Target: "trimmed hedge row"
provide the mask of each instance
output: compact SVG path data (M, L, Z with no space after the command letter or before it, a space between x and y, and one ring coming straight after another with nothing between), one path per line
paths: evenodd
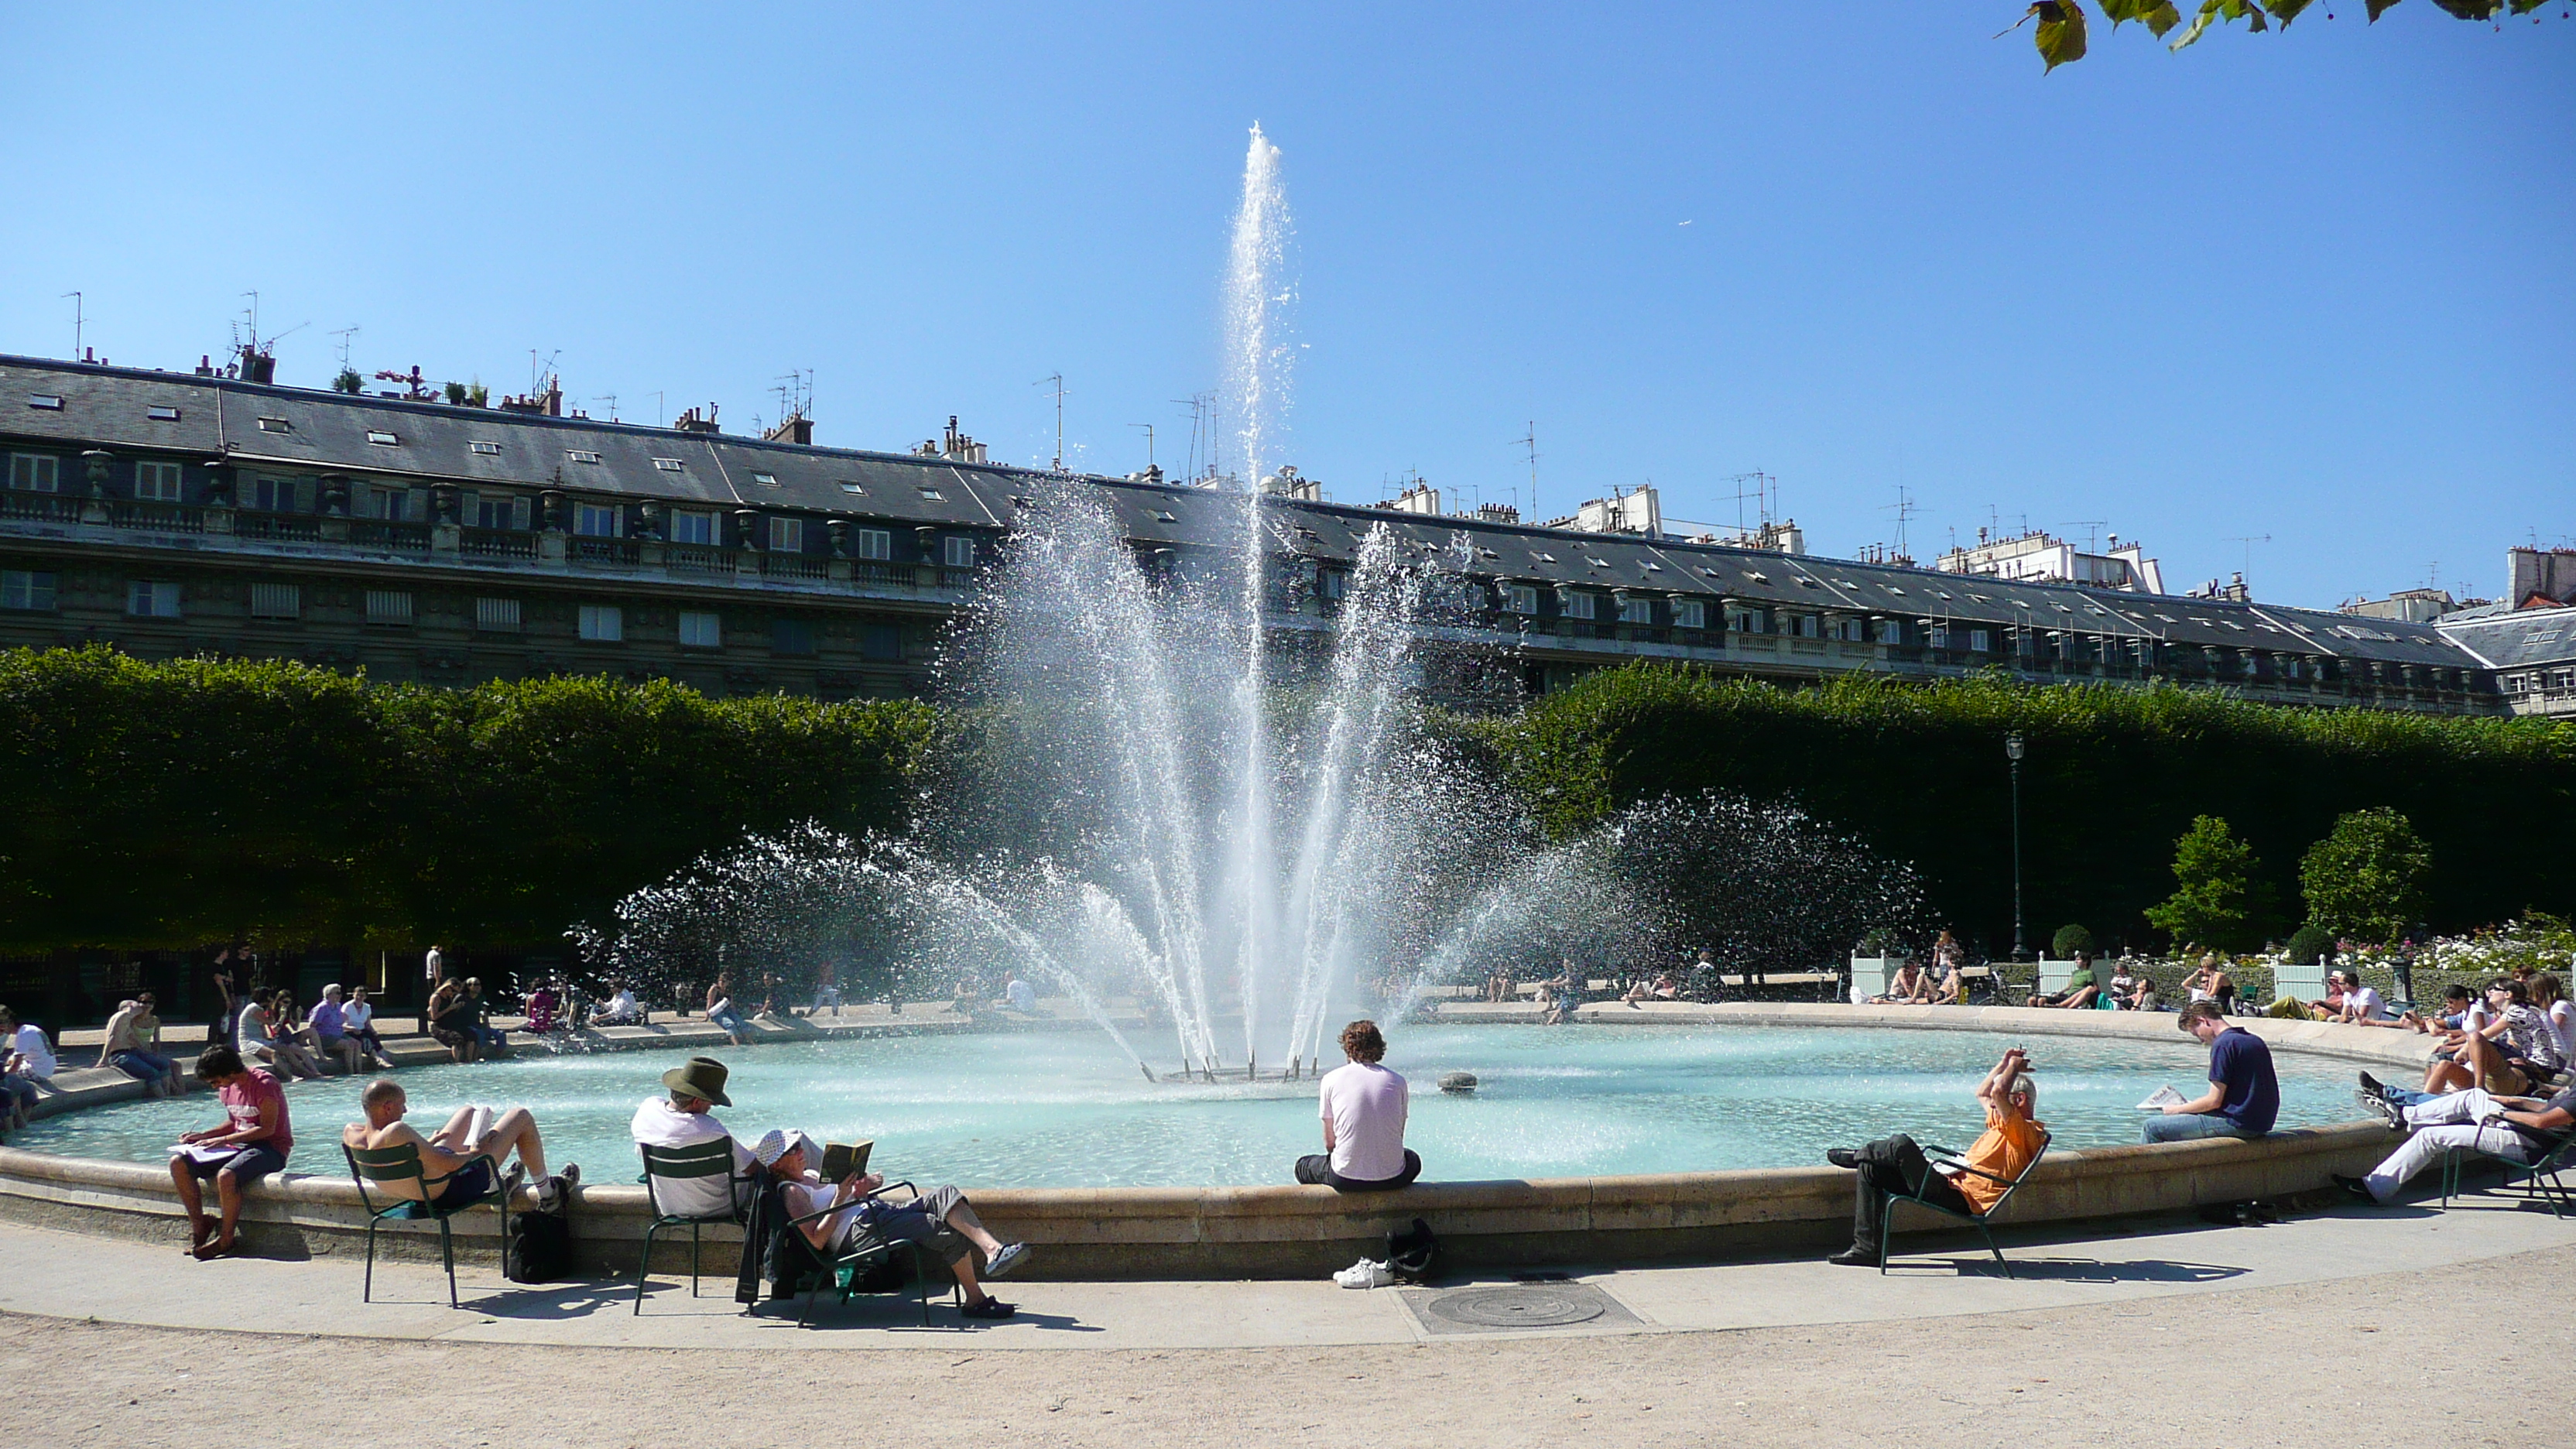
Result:
M780 696L714 701L678 685L554 677L456 690L380 685L295 662L190 660L148 664L103 648L0 652L0 951L185 948L236 937L273 945L531 944L559 940L565 927L750 830L776 829L809 817L848 831L899 822L910 808L910 774L933 730L934 711L911 702L832 704Z
M2277 938L2297 925L2300 855L2347 811L2386 805L2405 814L2431 848L2430 926L2458 931L2537 908L2563 914L2576 904L2576 878L2554 836L2576 813L2576 727L2526 719L2471 719L2357 711L2294 711L2176 687L2018 686L1997 679L1922 685L1851 678L1804 691L1641 664L1599 673L1509 719L1460 722L1556 835L1575 833L1642 796L1715 788L1796 800L1921 870L1937 910L1998 955L2012 944L2011 801L2004 736L2017 730L2027 742L2020 778L2026 945L2035 951L2063 922L2084 921L2107 947L2152 939L2142 912L2174 891L2174 846L2198 814L2221 816L2256 849L2278 910L2262 927Z

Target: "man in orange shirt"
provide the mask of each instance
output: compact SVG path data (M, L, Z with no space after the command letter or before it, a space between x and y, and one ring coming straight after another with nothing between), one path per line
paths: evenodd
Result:
M1917 1194L1961 1212L1981 1214L1990 1209L2044 1145L2044 1125L2035 1119L2035 1084L2029 1079L2026 1055L2019 1047L2008 1050L1977 1089L1978 1100L1986 1106L1986 1129L1964 1156L1965 1164L2000 1181L1934 1164L1910 1136L1899 1133L1857 1149L1835 1148L1826 1153L1829 1163L1857 1171L1853 1247L1828 1261L1847 1266L1880 1267L1881 1213L1884 1193Z

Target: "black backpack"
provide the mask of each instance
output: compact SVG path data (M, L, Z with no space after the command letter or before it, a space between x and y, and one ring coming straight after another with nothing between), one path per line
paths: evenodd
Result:
M574 1276L573 1237L567 1216L559 1209L553 1212L527 1211L512 1215L504 1247L504 1276L514 1282L531 1284L561 1281Z
M1438 1243L1426 1220L1416 1217L1408 1228L1389 1231L1386 1241L1386 1261L1389 1269L1399 1281L1418 1284L1429 1282L1438 1274Z

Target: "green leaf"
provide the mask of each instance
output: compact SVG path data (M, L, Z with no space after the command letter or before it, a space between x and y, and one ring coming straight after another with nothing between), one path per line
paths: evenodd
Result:
M2365 0L2369 22L2375 23L2383 12L2401 1L2399 0Z
M2049 72L2061 64L2081 59L2086 52L2086 23L2084 11L2075 0L2037 0L2028 13L2039 18L2034 42Z
M2435 4L2456 18L2464 20L2490 20L2503 9L2503 0L2434 0Z
M2286 28L2313 0L2263 0L2264 8L2275 22Z
M2181 22L2179 12L2171 0L2163 0L2145 13L2141 18L2153 36L2160 39Z
M2169 51L2177 52L2196 43L2203 33L2218 17L2223 0L2203 0L2201 7L2189 27L2181 36L2169 43Z

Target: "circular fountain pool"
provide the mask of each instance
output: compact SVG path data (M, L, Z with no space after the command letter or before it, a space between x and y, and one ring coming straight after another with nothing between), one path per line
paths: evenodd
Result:
M1408 1142L1425 1157L1427 1180L1566 1177L1814 1165L1824 1149L1900 1130L1960 1146L1979 1128L1973 1085L2012 1037L1992 1033L1864 1028L1411 1026L1396 1035L1389 1061L1415 1085ZM771 1126L799 1127L827 1140L876 1139L875 1165L898 1177L987 1188L1284 1184L1295 1156L1319 1150L1312 1083L1152 1084L1095 1032L873 1037L719 1052L733 1068L726 1120L746 1139ZM592 1183L628 1182L636 1164L626 1122L681 1053L622 1051L404 1071L417 1125L427 1126L465 1101L531 1106L557 1159L582 1162ZM2172 1043L2043 1037L2027 1040L2041 1074L2041 1113L2062 1148L2138 1142L2138 1102L2162 1083L2197 1092L2207 1053L2177 1033ZM40 1121L10 1144L41 1152L158 1163L176 1132L209 1121L213 1104L203 1098L117 1105ZM341 1078L291 1088L299 1171L337 1173L336 1131L356 1114L357 1081ZM2277 1052L2285 1128L2353 1118L2349 1065ZM1432 1085L1442 1071L1472 1070L1483 1084L1472 1098L1442 1096Z

